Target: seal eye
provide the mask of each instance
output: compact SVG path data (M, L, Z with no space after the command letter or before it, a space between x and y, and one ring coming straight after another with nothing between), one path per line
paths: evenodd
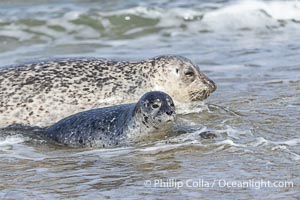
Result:
M159 105L157 104L153 104L152 107L153 108L155 109L159 107Z
M185 75L189 77L190 77L194 76L194 72L192 71L189 71L185 72Z

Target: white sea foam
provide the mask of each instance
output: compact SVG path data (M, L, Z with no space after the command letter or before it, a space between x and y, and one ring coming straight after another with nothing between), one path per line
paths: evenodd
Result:
M206 21L210 24L214 24L220 26L217 28L222 28L226 27L231 28L259 28L267 26L272 26L277 25L277 20L292 20L290 19L299 20L300 18L300 1L274 1L270 2L254 1L241 1L229 5L217 10L207 13L204 17L204 21Z
M186 143L174 144L156 144L155 146L147 147L139 149L140 152L144 152L156 154L156 153L163 152L174 149L181 148L187 146L188 146L194 143L195 142L184 142Z
M296 153L289 149L290 146L295 146L300 145L300 139L298 138L293 139L284 141L274 141L266 139L262 137L258 137L253 141L247 144L248 147L270 147L272 151L278 151L286 153L291 158L289 159L297 161L300 160L300 155Z
M273 27L281 27L283 31L288 24L295 24L291 20L300 21L300 1L271 1L267 2L259 1L236 1L214 9L192 8L170 8L148 7L139 6L121 10L107 11L99 10L96 12L90 12L90 9L73 6L57 8L54 9L37 6L29 10L31 14L25 14L19 15L21 11L17 9L7 11L1 21L9 24L1 26L0 32L0 36L15 37L21 40L28 40L37 37L42 37L44 34L49 35L55 39L61 39L75 41L79 38L100 38L104 33L108 35L120 34L129 35L141 31L150 27L155 27L160 29L161 33L165 33L171 36L186 34L194 34L204 30L221 31L220 33L242 29L247 30L268 30ZM143 23L143 25L133 26L130 30L126 27L123 33L119 33L120 29L114 27L121 26L127 21L135 23L134 19L132 15L152 21L151 24ZM104 30L99 30L91 25L86 19L77 24L73 22L82 19L82 16L87 16L100 26L104 27ZM29 25L23 22L25 20L39 22L35 25ZM59 30L52 28L56 26L64 30ZM118 17L119 21L115 21L114 17ZM294 29L300 26L293 26ZM282 21L286 22L282 26ZM183 32L181 27L185 27Z
M10 159L14 158L17 159L36 160L43 160L45 157L45 155L36 152L34 148L23 143L32 140L32 138L23 136L18 134L19 135L14 135L2 137L0 137L0 148L1 158L5 158Z
M27 139L22 136L18 135L12 135L14 136L9 136L0 138L0 151L1 149L1 148L6 146L8 145L12 145L20 143L22 143L27 140Z
M190 147L213 148L215 152L216 151L223 150L224 148L231 147L245 148L247 145L240 143L239 143L233 139L224 139L219 141L209 140L205 140L201 138L200 133L204 132L208 130L205 126L201 130L195 131L190 133L182 134L178 136L167 139L156 143L154 146L146 147L140 149L138 150L142 152L155 153L168 151L174 149L180 149L186 147ZM213 131L216 132L218 131Z
M187 147L199 147L205 149L210 149L213 151L221 151L226 148L231 147L245 148L246 146L242 144L239 144L230 139L226 139L218 142L204 143L201 142L201 140L192 140L179 143L170 143L166 144L162 142L160 142L155 145L150 147L146 147L138 149L138 151L145 153L158 154L156 153L164 152L176 149L183 149Z
M101 154L101 157L111 157L123 155L126 155L130 153L134 150L134 147L118 147L116 148L100 149L96 149L84 151L72 154L72 155L76 156L87 155L94 155Z
M177 115L178 114L183 114L198 113L203 111L206 110L208 111L209 110L207 104L206 105L203 101L201 102L197 102L185 103L181 103L175 102L176 108Z
M216 143L216 145L226 145L238 147L245 147L245 145L241 144L239 144L233 141L234 140L227 139Z
M296 139L286 140L288 141L283 141L273 142L274 144L278 144L290 146L295 146L300 145L300 138L294 138Z
M273 149L270 150L275 151L281 151L287 153L292 160L296 160L296 161L300 160L300 155L290 150L287 146L283 145L277 145L271 148Z
M254 140L256 141L252 141L250 144L250 145L255 147L267 145L269 142L269 141L262 137L259 137Z
M274 141L266 139L262 137L259 137L255 139L256 140L251 142L251 146L255 146L255 147L259 146L272 145L279 145L284 146L282 145L291 146L295 146L300 145L300 138L290 139L292 140L280 141Z

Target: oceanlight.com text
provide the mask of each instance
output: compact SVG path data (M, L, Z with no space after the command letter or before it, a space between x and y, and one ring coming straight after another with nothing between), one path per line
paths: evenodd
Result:
M146 187L159 188L174 188L178 189L183 188L213 188L217 187L222 188L252 188L256 189L269 188L281 188L294 187L294 185L293 181L274 181L261 179L235 180L215 179L213 180L195 179L180 180L176 179L154 179L152 180L145 180L144 182L144 186Z

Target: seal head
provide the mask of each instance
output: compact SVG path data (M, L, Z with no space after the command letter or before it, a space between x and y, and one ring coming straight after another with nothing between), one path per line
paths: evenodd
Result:
M154 91L144 94L136 105L134 110L133 115L136 119L130 127L134 127L136 131L130 130L127 136L129 138L133 137L135 141L142 136L144 136L154 131L163 131L170 128L171 122L173 122L176 118L175 106L173 101L171 97L167 94L163 92L157 91ZM136 130L139 130L137 134ZM142 131L146 129L148 131Z
M211 95L216 89L216 84L210 79L202 72L200 71L199 66L193 63L188 59L184 57L171 55L172 56L161 56L156 58L156 66L161 66L162 70L159 77L155 79L159 82L155 83L157 89L164 91L172 96L176 101L181 102L185 102L200 101L205 99Z

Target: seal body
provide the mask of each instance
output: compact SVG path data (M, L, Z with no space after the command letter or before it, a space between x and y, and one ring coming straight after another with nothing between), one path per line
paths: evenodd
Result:
M166 123L173 121L176 116L174 104L170 96L162 92L155 91L153 92L149 92L142 96L138 103L134 104L126 104L109 107L94 109L78 113L61 120L53 125L46 129L46 136L54 140L59 143L73 147L110 147L138 141L145 136L155 131L162 129Z
M5 127L11 124L19 124L44 127L49 125L60 119L75 113L88 109L124 103L129 103L136 102L141 95L148 91L160 90L169 94L173 98L176 103L185 102L197 101L205 99L214 91L216 87L213 81L208 78L200 71L198 66L194 64L186 58L178 56L160 56L154 58L138 62L121 62L104 59L90 58L70 58L39 62L7 67L0 70L0 127Z

